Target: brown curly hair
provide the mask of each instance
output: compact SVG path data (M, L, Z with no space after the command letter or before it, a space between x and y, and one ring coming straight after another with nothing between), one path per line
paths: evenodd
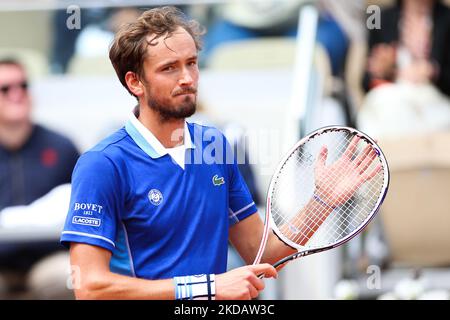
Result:
M110 48L109 57L119 79L123 86L127 89L130 94L134 95L129 89L125 80L125 76L128 71L134 72L139 78L143 79L143 64L147 55L147 46L154 45L153 41L162 36L169 37L180 27L186 30L192 37L195 43L197 50L201 50L202 44L201 37L205 32L205 28L196 21L188 19L185 14L176 7L167 6L146 10L135 22L123 25L116 34L113 42ZM146 37L150 35L155 35L149 42Z

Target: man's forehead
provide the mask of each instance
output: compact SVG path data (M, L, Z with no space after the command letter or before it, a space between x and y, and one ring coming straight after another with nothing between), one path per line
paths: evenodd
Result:
M159 36L153 33L148 35L147 35L146 39L148 43L154 45L158 45L161 40L166 40L172 38L179 38L185 36L190 36L190 35L184 28L180 27L178 27L178 28L169 34L169 32L167 32Z
M196 51L196 46L194 40L190 34L183 28L180 27L169 35L168 33L158 36L154 34L147 35L146 39L149 44L147 49L150 56L157 56L157 51L162 50L166 51L167 50L176 53L176 48L188 48L190 47Z
M0 69L1 71L18 72L24 72L24 70L22 66L14 63L2 63L4 64L0 64Z
M22 78L26 77L25 71L20 65L12 64L4 64L0 65L0 80L8 80L12 78L18 78L18 77Z

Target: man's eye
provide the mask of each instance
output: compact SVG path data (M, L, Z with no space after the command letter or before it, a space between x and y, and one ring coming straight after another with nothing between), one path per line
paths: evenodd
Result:
M175 68L173 66L169 66L167 67L166 67L162 70L165 71L173 71Z

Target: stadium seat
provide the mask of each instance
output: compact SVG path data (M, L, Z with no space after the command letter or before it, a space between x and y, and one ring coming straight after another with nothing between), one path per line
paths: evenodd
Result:
M113 67L107 55L103 56L84 57L75 55L71 60L69 64L68 70L68 74L80 76L89 76L93 75L108 76L115 76L115 72Z
M258 38L246 40L230 42L219 45L211 54L207 62L207 67L215 70L254 69L289 68L294 64L296 43L295 38L275 37L268 37L266 38Z
M206 68L218 71L233 70L249 70L286 69L292 69L295 62L296 46L296 42L295 38L285 37L266 37L232 42L222 44L215 49L208 60ZM331 93L333 85L333 80L331 74L331 64L327 52L320 44L316 43L314 54L314 62L315 70L322 76L323 82L323 92L326 97Z
M437 267L450 266L450 199L449 195L450 183L450 132L444 132L421 136L389 140L384 139L380 143L390 166L391 178L389 191L381 212L381 219L390 253L390 264L394 266L415 267Z
M34 1L9 1L10 3L5 3L5 7L17 7L16 11L10 10L0 11L0 37L1 41L0 48L25 48L34 50L45 56L49 56L51 49L53 30L52 20L53 14L53 10L19 10L19 8L27 8L27 5L34 6Z

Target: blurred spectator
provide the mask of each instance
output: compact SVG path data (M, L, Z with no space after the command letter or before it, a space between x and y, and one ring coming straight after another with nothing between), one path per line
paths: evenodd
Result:
M444 94L450 97L450 9L437 0L405 0L397 1L395 6L381 12L381 28L371 30L369 34L369 48L370 54L367 66L367 70L364 81L364 86L367 91L381 84L398 80L402 80L414 83L432 82Z
M413 133L423 133L438 130L446 130L450 128L450 9L437 0L405 0L397 1L394 7L381 11L381 28L369 31L369 56L363 85L365 89L370 91L366 98L358 117L359 126L368 133L378 135L393 135Z
M140 16L141 11L135 8L119 8L111 11L104 21L103 23L91 23L83 28L83 29L75 44L75 50L74 54L78 56L84 57L103 56L107 57L109 51L109 47L114 38L114 34L118 31L121 25L135 21Z
M28 81L25 70L20 63L12 59L0 60L0 211L8 207L23 205L28 205L37 199L42 197L58 185L70 183L72 170L78 158L79 154L73 143L66 138L37 124L33 124L31 117L32 103L28 88ZM12 271L26 273L35 262L47 255L61 249L57 240L51 243L0 244L0 273Z
M56 10L53 17L53 28L54 32L53 37L53 41L51 53L51 71L54 73L65 73L67 70L71 59L75 52L76 41L80 35L83 28L95 22L98 25L104 26L108 16L110 15L111 9L101 8L96 8L92 9L82 9L80 12L81 17L80 18L81 28L68 29L67 24L67 20L69 16L66 10Z
M364 19L364 2L359 0L316 0L319 11L319 18L317 32L317 41L324 46L330 58L333 76L342 76L344 71L348 49L351 42L359 42L366 38L366 33Z
M269 37L284 36L293 37L297 35L299 12L302 5L310 1L300 0L283 0L279 1L236 1L226 4L217 6L216 18L211 25L205 38L204 58L206 62L210 53L221 43L259 37ZM333 75L338 75L342 73L350 37L351 39L362 29L360 21L362 21L363 5L362 1L342 1L316 0L319 13L319 18L317 30L317 41L324 46L330 58Z

